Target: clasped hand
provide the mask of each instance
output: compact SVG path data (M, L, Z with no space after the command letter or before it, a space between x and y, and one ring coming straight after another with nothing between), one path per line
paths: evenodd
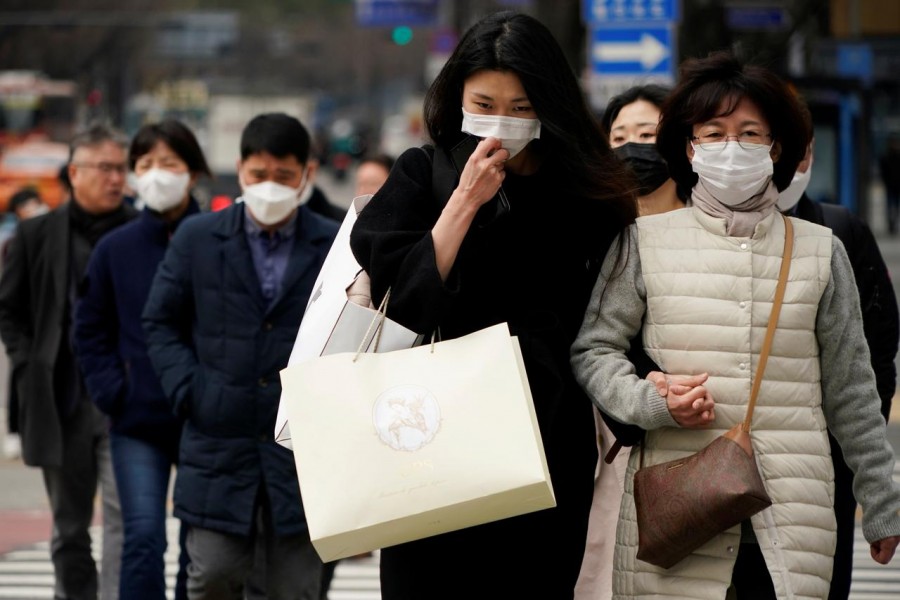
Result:
M647 380L652 382L661 396L666 398L668 410L676 422L683 428L705 428L712 424L715 419L715 403L712 396L704 385L708 378L708 374L690 375L675 375L667 374L657 371L652 371L646 376Z

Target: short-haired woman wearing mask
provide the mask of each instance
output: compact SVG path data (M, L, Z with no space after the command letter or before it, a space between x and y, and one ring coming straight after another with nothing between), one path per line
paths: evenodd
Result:
M530 16L500 12L479 22L467 31L426 95L424 117L436 149L412 148L400 156L384 185L360 215L350 239L353 252L371 277L373 298L377 304L391 287L388 316L418 332L429 333L439 328L443 338L456 338L497 323L509 322L512 334L519 337L557 501L556 507L381 550L382 595L385 600L432 598L571 598L583 553L597 455L591 403L573 379L567 351L576 336L600 263L612 241L636 216L631 181L622 164L615 159L586 103L572 69L548 29ZM433 165L469 134L482 138L448 189L433 189ZM499 210L495 197L502 184L509 210ZM484 204L490 213L477 215Z
M787 229L775 206L779 190L787 187L810 139L794 96L779 78L764 68L743 64L726 52L684 63L680 81L664 108L656 142L678 186L691 190L692 207L638 219L625 245L626 263L612 270L612 255L605 263L571 357L578 380L598 404L617 419L645 427L644 465L658 464L694 453L743 419L770 312ZM888 563L900 539L900 490L891 478L894 461L869 360L853 273L842 244L824 227L792 218L794 239L789 278L777 330L753 418L753 450L773 505L739 525L724 532L669 569L658 568L635 558L638 540L632 484L641 451L632 450L618 527L613 597L746 598L826 598L829 591L835 536L833 476L827 430L834 432L855 475L854 489L863 508L863 530L875 561ZM664 371L673 375L709 375L703 384L688 389L672 385L662 398L653 383L638 378L625 355L631 339L643 325L644 350Z
M128 162L135 176L134 186L145 209L137 219L108 234L99 242L90 259L83 285L83 296L76 308L74 336L76 352L91 399L111 420L111 455L121 504L124 532L120 586L120 598L156 600L167 598L163 558L166 548L166 507L171 471L177 460L181 426L165 396L148 357L140 317L158 265L166 250L171 235L184 219L200 211L190 192L199 177L211 174L194 134L179 121L168 120L142 127L132 139ZM185 598L186 554L182 545L182 558L175 598Z

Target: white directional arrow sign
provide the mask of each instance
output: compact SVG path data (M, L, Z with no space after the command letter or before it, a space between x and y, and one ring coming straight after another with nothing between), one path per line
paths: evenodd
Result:
M661 62L670 56L670 49L653 36L647 33L642 33L638 41L615 41L599 42L595 44L593 52L595 63L639 63L646 70L652 70Z
M602 75L623 75L638 76L659 75L673 78L675 58L673 26L667 24L640 24L636 26L603 26L593 29L591 38L590 53L593 72Z

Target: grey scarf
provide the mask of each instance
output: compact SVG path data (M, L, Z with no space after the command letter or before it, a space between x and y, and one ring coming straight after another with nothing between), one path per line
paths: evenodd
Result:
M705 213L713 217L724 218L726 222L726 232L728 236L737 237L751 237L757 224L773 212L779 193L775 185L770 178L762 190L737 206L731 207L725 205L715 198L711 192L703 185L703 180L699 179L692 191L691 199L692 203Z

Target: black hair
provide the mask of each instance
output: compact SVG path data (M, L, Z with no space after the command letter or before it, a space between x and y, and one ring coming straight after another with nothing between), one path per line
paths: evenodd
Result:
M243 130L240 143L241 160L245 160L252 155L266 152L278 158L293 156L302 164L306 164L310 155L311 140L308 131L296 118L283 113L266 113L254 117Z
M660 109L671 91L671 88L657 84L645 84L647 85L635 86L611 98L608 102L601 120L601 126L604 132L608 136L611 131L612 124L618 116L622 108L640 100L645 100Z
M40 195L34 187L25 187L13 194L8 201L8 211L14 213L23 205L33 200L41 201Z
M445 149L451 148L466 135L461 132L463 88L465 81L476 72L487 70L513 73L519 78L541 124L541 137L530 144L542 156L543 164L555 174L561 194L590 201L598 201L611 208L612 220L607 212L605 222L597 225L616 233L635 220L637 210L633 192L636 187L626 166L615 157L596 119L589 108L578 81L561 48L547 27L532 17L511 10L490 15L472 26L464 35L426 94L424 106L424 118L430 136L436 145ZM598 238L605 237L598 230Z
M718 51L705 58L689 59L682 64L678 83L664 104L657 134L657 147L668 164L671 176L676 181L681 197L688 197L697 180L687 156L686 147L693 133L693 126L716 117L730 115L742 99L750 100L759 110L768 123L773 142L778 150L778 159L774 164L773 181L779 191L785 189L790 183L798 165L805 155L811 136L797 98L784 81L773 72L762 66L745 63L729 52Z
M395 161L394 158L387 154L383 153L377 153L364 156L361 160L359 164L368 163L373 163L382 166L389 173L393 167Z
M192 174L204 174L211 177L211 172L203 153L192 131L178 120L168 119L155 124L144 125L135 135L132 141L129 152L129 166L133 170L138 159L152 150L159 141L164 142L185 163Z

